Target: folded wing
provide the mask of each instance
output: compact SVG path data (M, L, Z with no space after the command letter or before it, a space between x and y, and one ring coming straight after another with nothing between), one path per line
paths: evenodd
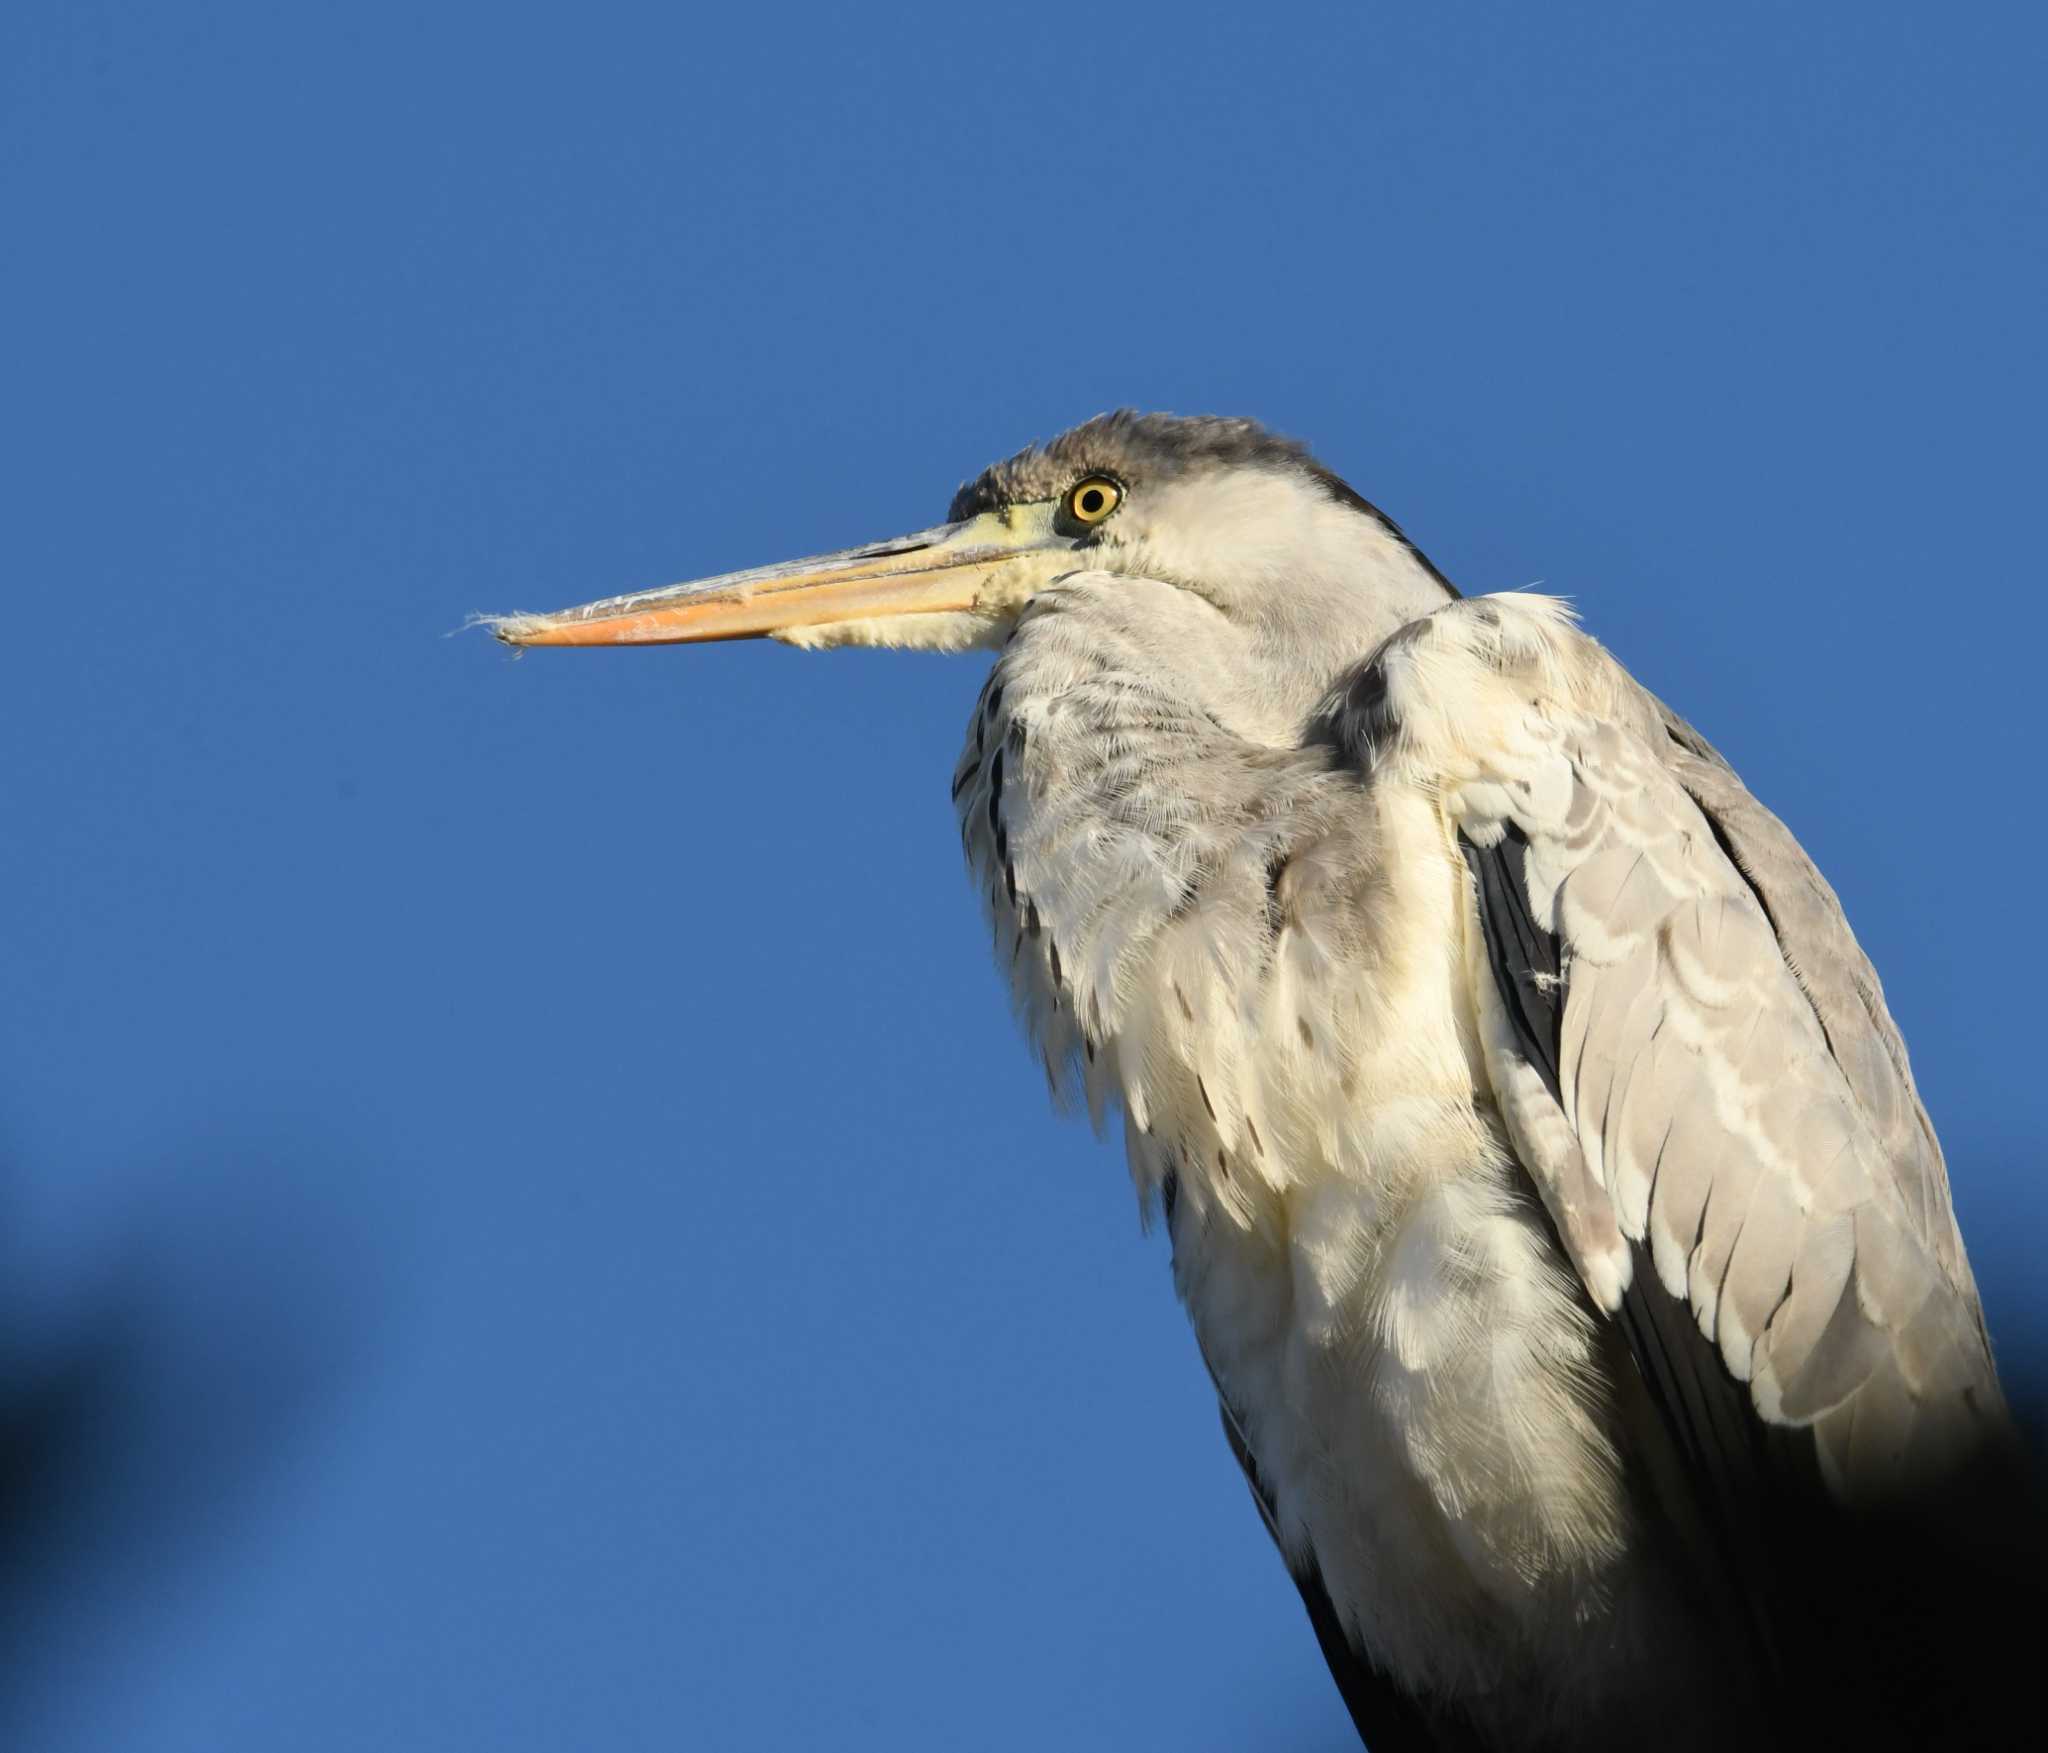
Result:
M1939 1152L1878 985L1828 887L1788 834L1710 749L1544 598L1512 597L1463 601L1402 632L1352 688L1338 730L1377 775L1432 787L1473 874L1469 967L1485 1070L1511 1138L1595 1302L1618 1318L1685 1451L1703 1466L1775 1466L1750 1429L1729 1429L1732 1405L1766 1427L1812 1432L1812 1458L1831 1493L1847 1501L1878 1501L1914 1478L1953 1466L2003 1430L2005 1415ZM1689 1322L1706 1346L1674 1337Z

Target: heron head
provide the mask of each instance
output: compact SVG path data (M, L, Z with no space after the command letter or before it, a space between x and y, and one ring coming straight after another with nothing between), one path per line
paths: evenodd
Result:
M1385 597L1403 620L1456 594L1391 521L1297 445L1246 419L1106 414L991 467L958 490L945 523L884 542L606 599L547 615L510 615L487 622L499 638L515 646L679 643L764 636L807 647L853 644L956 650L1000 644L1033 596L1062 578L1081 572L1136 575L1184 588L1227 617L1257 628L1291 620L1327 625L1334 604Z

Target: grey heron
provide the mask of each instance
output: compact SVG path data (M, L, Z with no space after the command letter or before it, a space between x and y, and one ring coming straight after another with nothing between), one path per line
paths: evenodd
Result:
M1249 421L1123 413L1100 417L992 467L959 489L944 523L892 541L490 624L514 646L598 646L768 637L796 645L996 650L952 783L966 856L1025 1026L1055 1084L1121 1121L1138 1196L1169 1228L1175 1281L1220 1398L1225 1430L1362 1731L1375 1748L1758 1743L1783 1716L1806 1620L1852 1611L1858 1582L1813 1574L1800 1531L1880 1511L2008 1446L2008 1418L1938 1146L1880 988L1828 884L1713 748L1543 595L1461 596L1393 522L1302 448Z

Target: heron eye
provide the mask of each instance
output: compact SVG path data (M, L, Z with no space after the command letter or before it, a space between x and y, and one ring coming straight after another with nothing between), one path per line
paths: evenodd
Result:
M1066 508L1074 519L1085 525L1099 524L1115 510L1121 499L1121 489L1111 480L1099 476L1086 478L1069 491Z

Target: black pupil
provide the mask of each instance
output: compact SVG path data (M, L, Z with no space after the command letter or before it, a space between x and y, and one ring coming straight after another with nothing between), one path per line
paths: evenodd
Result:
M1104 503L1104 496L1100 488L1090 488L1083 493L1080 500L1080 506L1083 512L1091 515L1100 511Z

